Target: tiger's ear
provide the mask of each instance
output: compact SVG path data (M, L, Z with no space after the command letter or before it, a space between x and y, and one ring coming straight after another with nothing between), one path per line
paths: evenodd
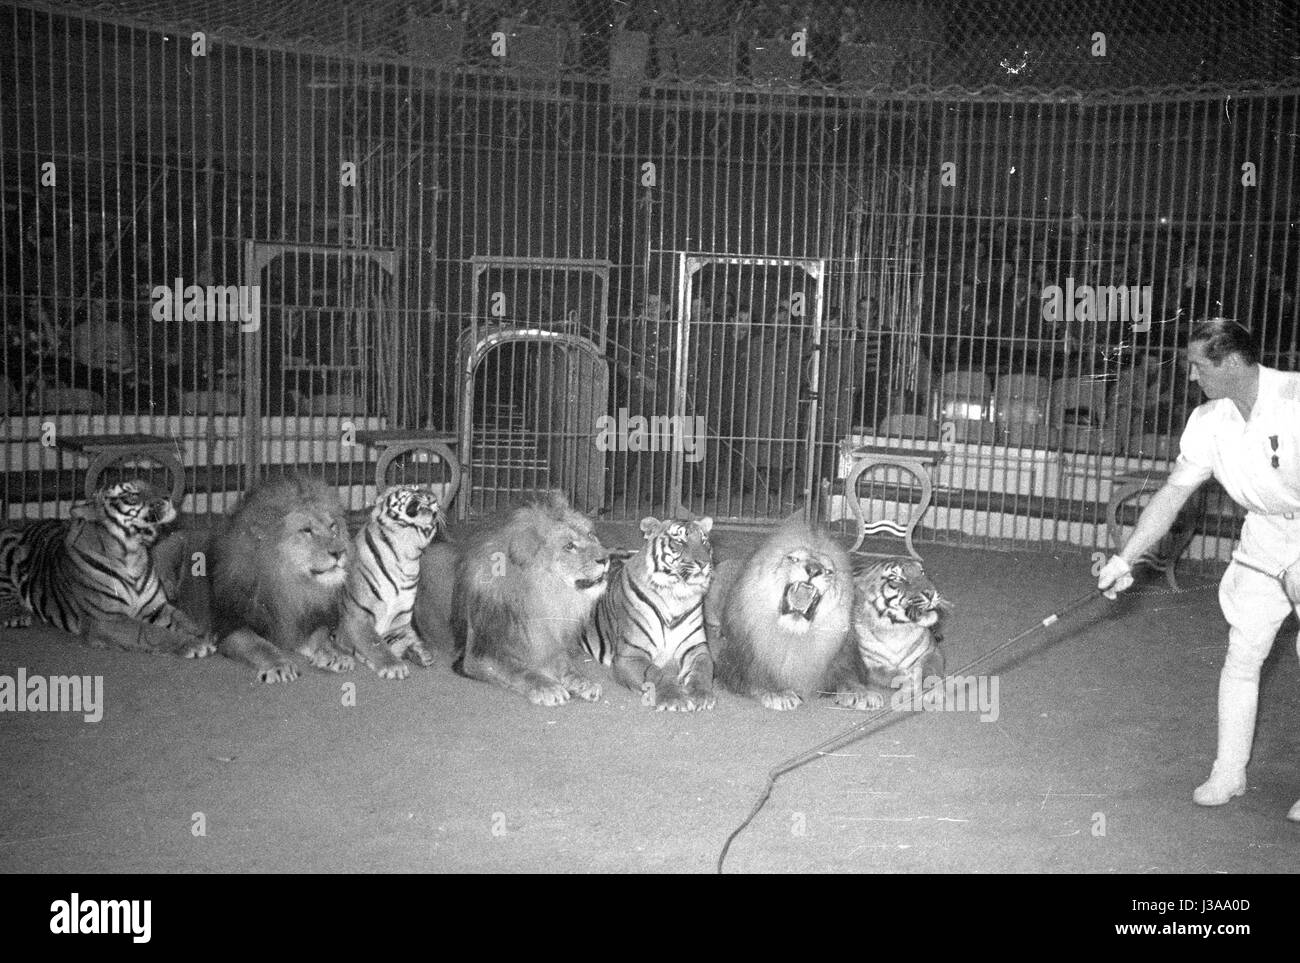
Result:
M70 514L73 519L92 521L97 521L105 518L105 510L106 492L102 489L95 492L87 500L73 504Z
M659 528L662 523L658 519L653 516L647 516L640 521L640 530L648 540L652 536L653 532Z
M697 519L696 523L700 529L705 534L710 533L713 525L713 519L709 516L704 516Z

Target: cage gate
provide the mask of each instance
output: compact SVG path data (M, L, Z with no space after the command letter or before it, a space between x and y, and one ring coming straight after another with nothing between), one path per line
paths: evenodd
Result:
M678 329L673 412L681 443L672 444L668 511L674 515L678 508L739 522L769 521L801 510L808 518L814 490L822 321L826 274L824 259L679 253L677 300Z

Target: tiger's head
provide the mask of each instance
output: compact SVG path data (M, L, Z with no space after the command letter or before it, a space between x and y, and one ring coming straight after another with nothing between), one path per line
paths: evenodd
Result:
M937 623L943 611L951 607L951 603L942 597L919 563L912 559L892 559L865 566L854 570L857 617L894 625L914 625L929 629Z
M713 560L709 536L712 526L712 518L706 517L688 521L676 520L659 520L653 517L645 517L639 525L646 542L643 552L644 570L650 582L659 590L675 590L698 596L708 590L712 578Z
M117 483L97 490L86 505L75 507L72 512L73 517L101 524L118 534L128 549L137 548L149 548L157 542L162 528L176 519L177 511L169 496L159 492L144 480L131 480Z
M442 521L438 499L427 486L405 484L390 487L377 501L371 513L371 520L382 528L399 535L404 534L413 535L417 544L426 545L432 539Z

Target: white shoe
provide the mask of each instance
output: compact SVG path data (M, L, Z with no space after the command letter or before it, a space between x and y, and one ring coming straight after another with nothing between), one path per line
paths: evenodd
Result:
M1300 823L1300 799L1291 808L1286 817L1291 821Z
M1209 807L1220 806L1229 802L1232 798L1243 795L1246 790L1246 778L1244 770L1224 773L1215 767L1207 781L1194 790L1193 799L1196 804Z

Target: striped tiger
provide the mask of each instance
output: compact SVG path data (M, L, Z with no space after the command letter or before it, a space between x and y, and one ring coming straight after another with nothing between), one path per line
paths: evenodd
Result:
M713 708L713 659L706 641L702 606L712 578L712 552L708 537L713 521L708 516L692 521L660 520L648 516L639 524L646 541L641 550L627 559L600 601L592 620L584 627L583 646L601 664L612 665L614 677L624 686L641 691L643 704L671 712Z
M410 671L403 658L426 668L435 661L411 623L422 554L434 537L441 520L437 497L424 485L398 485L387 489L374 506L368 521L358 533L344 591L338 635L341 651L350 652L383 678L404 679Z
M5 627L30 626L33 614L48 624L79 636L88 645L101 648L111 645L132 651L165 652L191 658L205 656L216 650L213 641L189 617L169 603L154 568L150 553L162 527L175 520L176 510L170 499L142 481L124 481L95 492L87 504L74 507L71 520L44 520L25 527L0 530L0 603L9 613L21 605L24 615L4 620Z
M859 562L854 569L855 592L853 622L859 656L869 676L867 708L881 708L898 692L920 692L922 680L930 675L944 675L944 660L939 645L942 639L936 626L942 611L951 607L951 603L941 597L919 562L906 558L893 558L866 564Z

